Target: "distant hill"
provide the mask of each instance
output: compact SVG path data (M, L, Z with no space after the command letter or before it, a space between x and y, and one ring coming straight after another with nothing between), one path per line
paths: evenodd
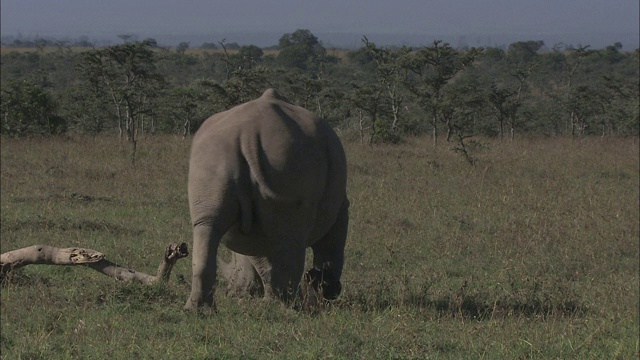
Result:
M517 41L538 40L543 40L547 48L551 48L556 44L562 43L566 45L589 45L594 49L603 48L616 42L622 43L624 50L633 50L640 47L640 36L636 33L616 34L612 33L572 34L546 34L542 33L532 34L523 33L495 34L398 34L369 33L365 34L341 32L314 32L315 36L328 48L356 49L362 46L361 40L363 36L380 46L400 46L404 45L416 47L431 44L435 40L442 40L457 48L468 47L497 47L506 48L509 44ZM151 38L155 39L160 46L174 47L183 42L189 42L191 47L199 47L204 43L212 43L216 44L223 39L228 43L237 43L241 45L255 45L261 47L268 47L277 45L280 38L284 33L271 33L232 32L228 33L192 34L133 34L136 40ZM76 40L81 37L99 46L117 44L123 41L117 37L121 34L93 34L89 36L70 37L64 34L26 34L12 35L2 33L2 44L11 44L15 39L28 40L34 40L40 38L54 38L58 40Z
M449 43L455 47L507 47L511 42L533 40L543 40L548 48L555 44L562 43L575 46L580 45L591 45L592 49L602 48L621 41L624 50L632 50L640 47L640 39L638 34L527 34L398 34L384 34L368 33L364 34L340 32L314 32L315 36L327 47L350 49L356 49L362 46L362 37L366 35L369 40L381 46L415 46L430 45L435 40L442 40ZM223 39L243 45L255 45L261 47L275 46L283 33L228 33L226 34L195 34L187 35L159 34L154 38L161 44L168 46L174 46L183 41L189 41L192 47L197 47L206 42L217 42Z

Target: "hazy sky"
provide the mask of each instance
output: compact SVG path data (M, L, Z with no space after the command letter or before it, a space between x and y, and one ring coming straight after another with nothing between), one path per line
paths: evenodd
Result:
M133 33L142 37L164 34L182 35L189 34L256 32L283 34L301 28L310 29L313 33L334 32L356 33L365 35L379 33L406 34L445 34L450 36L499 33L524 34L638 34L640 10L638 0L404 0L273 0L181 0L1 0L1 31L3 36L21 34L27 36L75 36L86 35L93 37ZM628 44L635 49L639 44Z

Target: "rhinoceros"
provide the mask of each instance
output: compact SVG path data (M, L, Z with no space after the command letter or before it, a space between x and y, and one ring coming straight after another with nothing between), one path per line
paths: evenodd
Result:
M327 299L337 298L341 291L341 278L348 224L347 169L345 154L340 140L328 123L306 110L287 101L273 89L268 89L258 98L212 116L204 122L193 137L188 174L188 195L193 232L192 287L185 309L215 308L214 295L217 271L222 274L233 292L246 293L257 288L268 298L278 298L286 303L297 296L304 271L306 249L311 246L314 266L304 276ZM232 260L228 264L217 258L220 242L232 251Z

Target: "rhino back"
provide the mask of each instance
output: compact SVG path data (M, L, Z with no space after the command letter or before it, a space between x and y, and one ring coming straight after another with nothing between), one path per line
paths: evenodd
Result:
M287 102L273 91L269 90L259 98L213 116L206 121L194 136L190 168L190 192L205 194L229 188L238 188L241 217L236 233L250 232L251 237L268 236L285 227L308 233L307 241L311 243L323 236L335 221L339 209L346 198L346 161L340 141L327 123L314 116L311 112Z

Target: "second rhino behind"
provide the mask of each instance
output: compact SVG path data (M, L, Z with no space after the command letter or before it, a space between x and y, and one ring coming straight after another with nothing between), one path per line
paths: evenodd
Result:
M313 269L306 274L320 289L325 299L339 296L348 223L348 201L346 192L347 168L344 150L336 134L328 124L308 111L285 100L275 90L269 89L259 98L214 115L205 121L194 136L190 158L188 187L190 211L193 228L192 290L185 307L189 309L214 305L214 292L218 270L217 250L221 243L232 251L232 261L228 264L220 264L220 271L234 293L246 293L258 288L267 297L276 297L286 301L296 295L304 270L306 248L311 247L313 252Z

